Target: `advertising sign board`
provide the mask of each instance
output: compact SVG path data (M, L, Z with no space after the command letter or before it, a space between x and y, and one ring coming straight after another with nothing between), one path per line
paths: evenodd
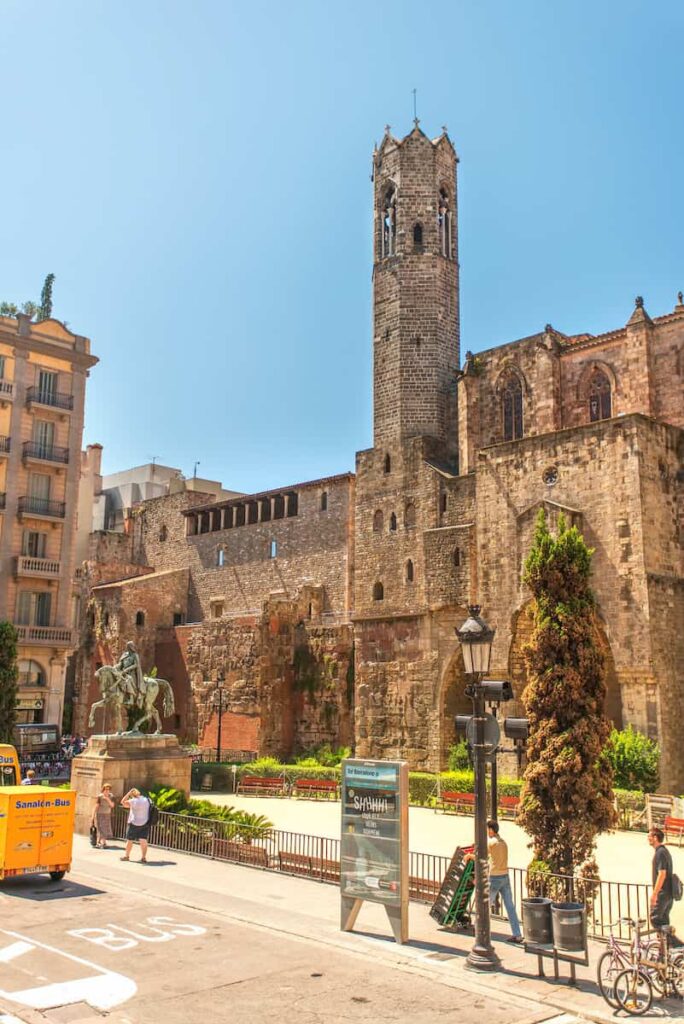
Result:
M408 937L408 768L406 762L370 761L347 759L342 762L341 893L343 930L352 930L363 900L384 904L397 942L406 942Z

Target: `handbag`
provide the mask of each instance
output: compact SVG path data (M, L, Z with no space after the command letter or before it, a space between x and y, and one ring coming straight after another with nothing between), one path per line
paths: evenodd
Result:
M90 843L92 847L96 847L97 843L97 828L93 823L90 827L89 834Z

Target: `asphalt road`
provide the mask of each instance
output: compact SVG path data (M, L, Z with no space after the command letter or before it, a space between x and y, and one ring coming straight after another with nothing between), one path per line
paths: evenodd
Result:
M74 873L57 885L42 876L6 881L0 887L0 1007L24 1019L82 1023L106 1018L112 1024L187 1024L228 1021L232 1024L294 1020L299 1024L354 1022L429 1024L487 1019L488 1024L529 1024L555 1017L552 1007L510 1004L503 986L500 998L447 986L359 952L348 951L228 917L218 908L215 913L150 891L149 874L172 865L173 854L163 854L154 866L124 865L115 878L95 882L93 873Z

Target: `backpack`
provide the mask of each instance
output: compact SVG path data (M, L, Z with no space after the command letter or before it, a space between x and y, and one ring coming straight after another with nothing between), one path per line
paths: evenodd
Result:
M156 805L148 798L149 802L148 825L153 826L157 824L159 820L159 811Z
M684 885L678 875L673 873L671 880L673 900L680 901L684 893Z

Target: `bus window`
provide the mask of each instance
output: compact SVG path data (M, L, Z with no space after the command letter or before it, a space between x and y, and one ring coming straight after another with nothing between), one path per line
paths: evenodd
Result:
M15 768L13 765L2 765L0 768L0 786L14 786L18 785Z

